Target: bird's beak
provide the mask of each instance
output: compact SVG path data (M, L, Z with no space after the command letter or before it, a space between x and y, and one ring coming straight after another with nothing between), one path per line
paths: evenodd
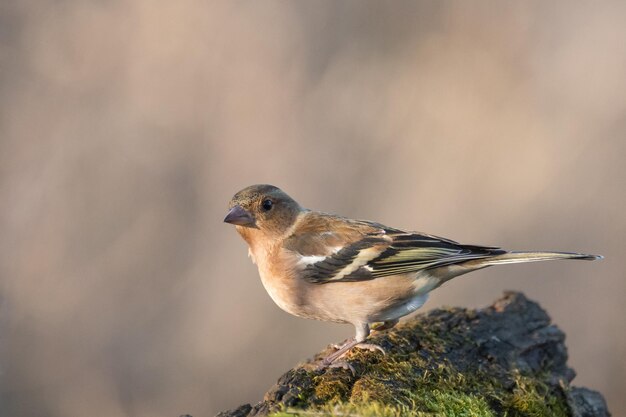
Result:
M255 221L252 215L247 211L240 206L235 204L229 211L224 219L224 222L236 225L245 226L249 226L254 225Z

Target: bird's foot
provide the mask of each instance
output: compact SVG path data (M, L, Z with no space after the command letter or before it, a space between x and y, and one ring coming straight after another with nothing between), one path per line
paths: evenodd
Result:
M330 363L323 359L317 367L318 370L337 368L348 370L352 373L353 376L356 376L356 370L348 361L344 360L336 360Z
M353 348L368 350L373 352L378 351L382 353L383 355L387 355L384 349L380 346L375 344L367 343L362 343L355 345Z
M330 369L337 368L344 369L351 372L352 376L356 376L356 371L350 362L346 360L337 358L332 358L329 356L320 361L320 362L317 366L317 370L320 371L326 369Z
M385 355L386 353L383 348L375 344L359 342L354 339L348 339L343 345L339 346L337 351L329 355L321 361L318 369L331 368L338 368L349 369L354 375L355 373L354 368L346 361L337 361L354 348L365 349L371 351L378 351Z
M326 366L326 367L333 363L334 361L338 359L344 355L353 347L359 343L353 338L346 340L343 344L339 345L333 344L332 347L336 349L336 351L326 357L322 361L322 365Z
M381 346L369 343L362 342L354 345L354 339L347 339L344 343L340 344L329 344L335 351L339 351L343 349L348 345L353 344L350 348L346 349L343 354L345 355L348 351L354 348L363 349L371 351L378 351L385 355L386 353L384 349Z

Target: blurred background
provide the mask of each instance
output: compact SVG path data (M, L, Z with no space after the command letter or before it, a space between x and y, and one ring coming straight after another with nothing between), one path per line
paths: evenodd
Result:
M254 183L277 184L305 206L444 236L463 242L510 248L576 251L606 255L603 262L559 262L492 268L459 278L433 293L425 309L446 305L484 307L509 288L522 291L542 305L566 333L571 365L579 373L574 383L602 391L614 415L626 415L626 302L626 182L626 2L616 0L598 3L570 1L478 2L419 1L267 2L243 1L55 1L3 0L0 5L0 399L2 416L210 416L221 410L258 400L283 372L328 344L352 336L352 327L297 319L278 309L262 287L244 243L230 226L222 223L228 201L237 190Z

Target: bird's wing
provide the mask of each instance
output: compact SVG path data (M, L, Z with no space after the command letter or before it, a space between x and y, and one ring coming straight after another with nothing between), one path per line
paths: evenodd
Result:
M465 245L449 240L426 234L413 232L392 234L392 241L388 248L367 265L372 269L371 274L374 278L416 272L426 269L436 268L449 265L462 263L466 261L487 258L507 252L499 248L473 245Z
M387 276L414 273L419 271L497 255L507 252L498 248L460 244L450 240L416 232L409 232L388 228L376 223L340 219L340 228L335 224L329 229L314 228L290 243L290 249L299 255L298 265L301 269L301 276L309 282L321 284L325 283L369 280Z

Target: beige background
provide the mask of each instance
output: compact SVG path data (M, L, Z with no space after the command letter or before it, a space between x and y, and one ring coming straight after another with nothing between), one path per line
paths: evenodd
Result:
M571 364L579 374L575 383L603 391L615 416L626 414L625 252L626 220L626 3L622 1L427 2L331 1L306 2L108 1L8 1L0 3L0 350L1 412L8 416L209 416L220 410L257 400L281 373L325 345L352 335L351 327L296 319L279 310L265 293L242 240L222 220L230 196L248 184L266 182L280 186L306 206L445 236L467 243L496 244L507 248L584 251L606 255L604 262L563 262L494 268L460 278L434 293L426 308L443 305L483 306L508 289L520 290L541 303L567 335Z

